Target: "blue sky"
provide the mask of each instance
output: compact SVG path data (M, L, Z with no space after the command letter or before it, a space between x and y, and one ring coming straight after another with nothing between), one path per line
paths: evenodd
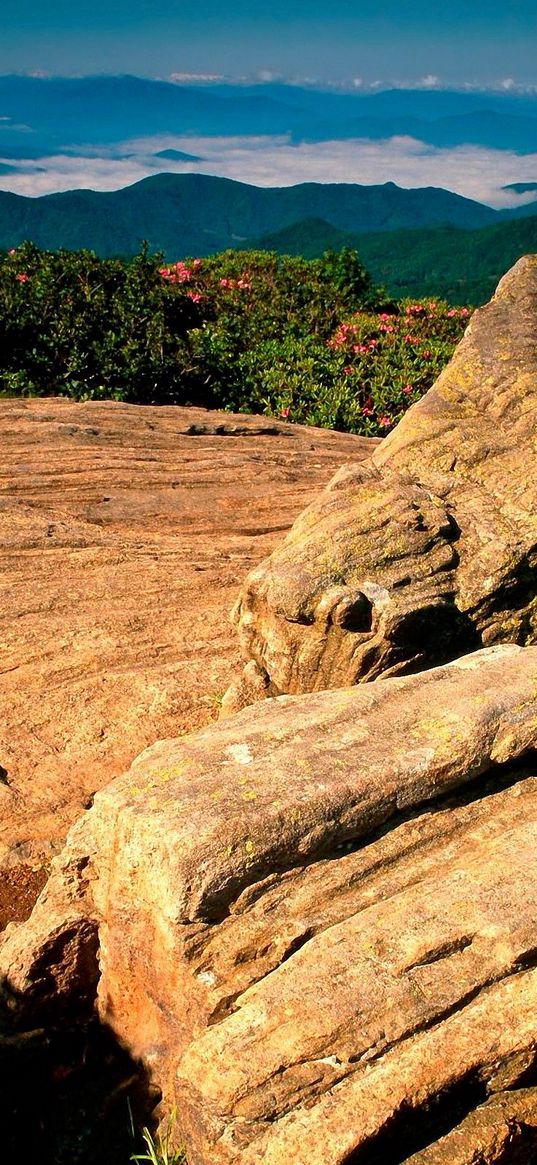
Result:
M357 0L197 0L50 0L0 0L0 72L37 71L58 73L131 72L151 76L168 76L173 73L212 73L235 77L246 74L267 73L332 82L360 77L365 83L416 80L432 74L447 86L471 83L487 85L509 78L522 85L536 82L537 0L451 0L439 6L424 0L384 0L376 4Z

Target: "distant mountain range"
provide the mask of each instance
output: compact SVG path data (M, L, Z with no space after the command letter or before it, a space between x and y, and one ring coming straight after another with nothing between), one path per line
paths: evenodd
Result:
M328 226L354 235L439 225L472 229L526 216L537 209L537 202L515 210L498 211L440 188L402 189L392 183L375 186L312 183L280 188L261 188L216 177L194 174L160 174L109 194L82 189L32 199L0 191L0 248L8 249L28 238L45 249L92 249L102 256L135 254L145 238L153 250L162 250L168 259L194 255L203 256L293 227L305 219L322 219Z
M112 147L129 140L166 134L203 136L234 135L288 135L293 142L359 139L381 140L405 134L433 146L455 146L467 143L529 154L537 152L537 94L418 90L391 90L375 93L336 93L283 84L191 86L129 76L103 76L79 78L40 78L14 75L0 77L0 159L39 158L59 153L90 154L97 147Z

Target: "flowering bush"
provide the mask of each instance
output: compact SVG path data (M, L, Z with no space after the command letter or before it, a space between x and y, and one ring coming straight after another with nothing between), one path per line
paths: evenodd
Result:
M64 394L80 399L108 397L142 403L193 404L277 415L292 421L369 434L386 434L407 407L429 387L449 357L466 324L470 311L436 301L389 303L382 291L375 289L353 250L309 261L256 252L227 252L205 260L196 259L163 265L162 256L150 256L145 248L133 261L99 260L90 252L45 253L28 244L0 257L0 394Z
M0 391L4 394L64 394L80 399L111 397L143 402L171 400L182 385L189 358L186 338L191 327L200 323L199 307L177 288L167 286L158 270L158 263L144 251L129 264L116 260L101 261L89 252L69 252L45 253L28 244L0 258Z
M345 428L366 433L386 432L399 420L405 409L427 391L449 359L468 322L470 311L466 307L452 308L440 301L414 302L404 301L394 310L379 313L359 312L341 324L326 343L334 354L337 365L336 377L346 379Z

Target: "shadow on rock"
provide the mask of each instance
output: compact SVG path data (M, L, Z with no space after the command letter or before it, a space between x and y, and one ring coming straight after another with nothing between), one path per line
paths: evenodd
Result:
M2 1128L3 1159L31 1161L44 1165L126 1165L134 1151L141 1150L141 1140L135 1133L148 1121L159 1094L150 1084L145 1072L118 1043L110 1030L93 1017L80 1022L63 1023L25 1030L13 1019L9 1003L2 1002L0 1010L0 1124Z

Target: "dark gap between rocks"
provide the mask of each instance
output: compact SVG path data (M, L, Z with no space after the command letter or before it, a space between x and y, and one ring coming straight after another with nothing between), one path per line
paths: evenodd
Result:
M42 1165L127 1165L133 1152L144 1151L139 1129L149 1121L151 1112L160 1097L152 1086L144 1070L119 1044L109 1029L101 1025L96 1018L55 1027L25 1031L12 1030L3 1015L0 1033L0 1122L2 1130L2 1161L38 1162ZM133 1127L139 1132L133 1137Z
M131 1098L132 1110L139 1113L142 1076L138 1068L118 1046L111 1035L95 1024L69 1031L31 1032L19 1037L0 1041L0 1078L3 1151L11 1157L46 1165L126 1165L135 1147L131 1134L127 1098Z

